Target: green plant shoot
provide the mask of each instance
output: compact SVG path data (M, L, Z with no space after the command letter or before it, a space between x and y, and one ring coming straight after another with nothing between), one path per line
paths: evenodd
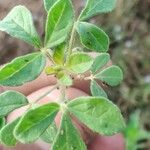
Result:
M106 66L110 60L110 55L107 53L109 48L109 37L102 29L95 25L87 22L92 17L96 15L109 12L113 10L117 0L87 0L85 6L79 16L75 16L73 5L71 0L44 0L44 4L47 17L44 32L45 30L45 38L41 39L36 30L34 24L30 11L24 6L15 6L4 19L0 21L0 30L14 37L22 40L33 46L38 51L27 55L16 58L9 63L0 68L0 86L19 86L36 79L44 71L47 76L55 75L57 79L57 84L49 92L38 98L32 105L23 94L15 91L7 91L0 94L0 139L1 143L7 146L15 146L18 142L23 143L32 143L39 139L51 144L51 150L86 150L87 148L72 120L72 116L74 116L82 123L94 132L103 135L112 135L122 131L126 125L118 107L109 100L106 92L99 83L102 82L110 86L117 86L123 79L123 75L122 70L116 65ZM74 84L72 76L76 76L82 80L89 80L90 84L91 96L84 97L80 97L71 101L68 100L66 94L66 88L71 86ZM61 91L61 93L59 102L42 105L35 105L38 101L58 87ZM11 112L26 105L28 108L24 114L15 120L9 123L4 120ZM59 128L55 125L55 117L61 110L62 118ZM80 52L75 46L76 38L80 39L81 45ZM97 52L97 57L94 58L88 54L89 50ZM46 67L46 61L50 61L52 65Z

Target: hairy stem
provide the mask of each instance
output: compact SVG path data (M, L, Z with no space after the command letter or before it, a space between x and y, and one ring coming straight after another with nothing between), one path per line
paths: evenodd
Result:
M76 22L74 22L74 24L72 28L70 39L68 49L67 61L70 56L72 52L72 48L74 41L75 32L75 28Z
M66 99L66 86L61 85L60 88L60 99L59 97L60 102L64 102Z
M40 50L46 57L47 55L48 60L49 59L54 65L55 63L50 53L50 51L53 51L51 49L43 48L41 48Z

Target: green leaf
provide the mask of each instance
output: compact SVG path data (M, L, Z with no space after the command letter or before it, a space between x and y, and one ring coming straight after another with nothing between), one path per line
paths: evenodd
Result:
M12 111L23 106L27 105L28 103L28 101L26 97L22 94L18 92L14 91L7 91L1 94L0 95L0 116L5 116L7 115Z
M75 99L68 103L68 108L70 112L74 115L82 122L88 127L94 131L101 134L102 135L112 135L117 133L121 131L125 126L125 124L122 116L117 106L107 99L103 97L82 97Z
M111 66L105 69L99 73L95 75L95 79L96 78L108 84L108 85L115 86L119 84L123 79L123 75L122 71L119 67L115 66Z
M19 57L15 59L11 62L5 65L0 70L0 85L7 86L18 86L24 84L26 82L27 82L31 81L35 79L39 76L43 69L46 63L46 58L40 53L33 53L23 56Z
M9 123L5 126L4 126L0 132L0 139L2 143L3 144L9 146L14 146L18 143L17 142L16 138L15 138L13 133L14 129L19 121L20 119L21 118L17 118L17 119L10 123Z
M106 13L111 11L115 8L116 2L116 0L87 0L87 3L84 10L82 11L80 16L80 20L86 20L94 16L102 13Z
M100 96L107 98L107 94L105 92L102 88L102 86L101 88L95 80L94 80L92 81L91 82L90 88L91 90L92 96L97 96L95 97Z
M86 150L86 147L79 134L77 130L72 123L70 118L68 114L66 113L64 114L63 115L63 116L60 128L58 133L56 139L55 139L53 144L51 150Z
M95 58L94 62L91 68L92 73L94 73L94 74L107 64L110 60L110 55L106 53L103 53L101 54Z
M61 72L61 67L56 65L54 66L49 66L45 68L45 73L48 75L57 74L60 70Z
M55 63L60 65L64 64L65 56L64 57L65 51L65 45L66 47L65 43L62 43L62 44L56 47L53 55L53 59L55 62Z
M6 118L2 117L0 119L0 131L1 129L5 124L5 119Z
M74 17L74 13L72 5L70 0L58 0L53 7L49 10L46 24L45 35L46 33L45 42L45 46L49 48L56 46L63 42L64 42L67 37L69 32L70 32L72 24L73 24Z
M59 80L60 84L67 86L71 86L73 83L73 82L70 76L67 74L63 72L59 72L57 75L57 77Z
M45 142L48 143L52 143L54 140L56 136L57 132L57 128L54 122L46 129L46 130L41 136L40 138Z
M90 69L91 65L92 67L93 61L92 57L91 57L88 55L84 53L75 53L71 55L66 65L68 69L69 69L75 73L83 73Z
M59 105L55 103L51 103L42 106L30 109L21 119L16 127L14 131L15 138L21 142L24 143L29 143L33 142L39 138L42 134L49 126L54 120L54 119L56 115L59 110Z
M21 39L30 44L36 47L41 47L41 42L39 37L35 29L30 11L25 7L23 6L15 6L11 11L1 22L0 20L0 30L5 32L9 34L14 37Z
M108 50L109 46L109 39L105 32L96 26L92 24L84 22L78 22L76 25L76 29L80 37L80 38L82 45L88 49L99 52L106 52Z
M50 11L49 10L55 3L56 2L59 0L44 0L44 6L46 11Z

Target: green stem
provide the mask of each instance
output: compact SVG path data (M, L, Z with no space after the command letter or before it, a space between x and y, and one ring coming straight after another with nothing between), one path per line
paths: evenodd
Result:
M68 50L67 61L70 56L72 52L72 48L74 41L75 32L75 28L76 22L74 22L74 23L71 34L69 43Z
M54 64L56 64L53 59L51 55L48 53L50 52L46 52L46 55L50 61Z
M54 90L58 87L58 84L57 84L47 92L42 95L35 100L34 103L36 103L40 101L41 99L45 97Z
M66 86L61 85L60 88L60 98L59 99L62 104L66 99Z
M40 51L44 54L42 55L47 56L48 60L49 59L54 65L55 63L49 51L53 51L51 49L43 48L40 49Z

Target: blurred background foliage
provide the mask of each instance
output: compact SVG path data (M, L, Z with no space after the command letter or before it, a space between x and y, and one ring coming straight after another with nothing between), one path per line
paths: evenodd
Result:
M150 150L150 140L149 142L150 135L149 130L150 132L150 0L117 0L117 7L112 13L99 16L92 18L90 21L96 24L105 30L110 37L111 44L110 45L110 53L112 57L112 61L123 69L124 73L124 80L122 84L116 88L111 88L107 87L110 98L119 106L123 113L127 121L127 127L124 132L128 146L128 150L138 150L136 149ZM0 0L0 20L9 12L12 7L16 5L21 4L26 6L32 11L35 24L41 36L44 36L43 28L44 24L45 14L43 7L42 0L4 0L6 1ZM25 43L10 37L9 35L0 33L0 64L6 63L15 57L21 55L29 53L33 51L33 49ZM86 0L73 0L73 1L78 14L83 6Z

